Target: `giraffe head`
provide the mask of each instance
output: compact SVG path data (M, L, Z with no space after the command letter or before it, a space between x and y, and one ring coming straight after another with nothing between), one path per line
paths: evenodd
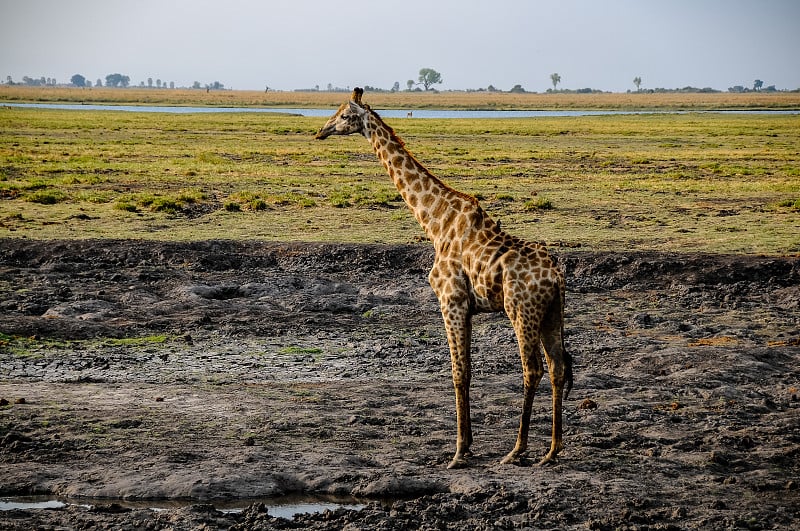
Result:
M321 140L333 135L347 135L358 133L367 136L366 119L367 121L369 107L361 102L361 97L364 90L358 87L354 89L350 100L340 106L336 113L330 118L320 131L316 134L316 138Z

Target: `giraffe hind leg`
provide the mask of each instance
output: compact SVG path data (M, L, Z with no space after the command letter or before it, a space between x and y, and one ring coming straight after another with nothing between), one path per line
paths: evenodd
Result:
M558 292L547 312L543 321L542 334L542 343L552 387L552 405L553 409L551 445L549 451L539 464L542 465L552 460L563 448L563 426L562 401L567 397L572 386L572 361L571 357L564 347L563 336L563 299Z
M541 355L539 333L532 327L526 327L522 322L515 322L514 326L517 336L522 364L524 389L523 394L523 404L517 440L514 448L506 457L501 460L501 464L521 464L523 453L527 450L532 407L535 394L544 372Z

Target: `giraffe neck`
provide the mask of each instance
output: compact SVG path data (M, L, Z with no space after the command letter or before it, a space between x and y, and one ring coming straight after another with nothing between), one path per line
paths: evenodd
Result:
M402 140L374 112L369 111L369 117L365 134L379 159L386 169L405 202L429 238L435 243L442 240L453 239L477 223L484 223L483 216L490 223L488 216L484 216L483 210L479 207L475 198L453 189L431 174L406 148Z

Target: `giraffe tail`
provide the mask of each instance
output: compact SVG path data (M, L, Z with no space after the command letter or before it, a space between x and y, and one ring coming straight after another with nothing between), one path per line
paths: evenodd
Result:
M562 358L565 368L565 385L563 393L563 400L567 399L573 387L573 360L571 355L566 349L564 342L564 320L565 298L565 284L562 279L558 284L558 291L557 300L559 301L560 325L560 335Z
M572 389L573 385L573 378L572 357L570 353L565 350L563 352L563 357L565 365L565 386L563 394L563 400L567 399Z

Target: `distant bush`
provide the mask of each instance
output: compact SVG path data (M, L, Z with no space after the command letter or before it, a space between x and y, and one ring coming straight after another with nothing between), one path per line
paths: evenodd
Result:
M185 206L202 202L207 198L206 194L197 190L184 190L168 195L149 194L151 193L127 195L119 198L113 207L118 210L130 212L138 212L140 208L148 209L153 212L158 212L172 214L184 211Z
M268 205L266 201L260 198L255 198L250 201L248 205L251 210L257 211L268 210Z
M138 210L137 205L129 201L119 200L114 204L114 208L126 212L137 212Z
M243 190L230 195L224 206L225 210L231 212L235 212L243 210L259 211L268 209L268 205L265 199L259 193Z
M527 201L524 205L525 210L529 211L544 210L550 210L554 208L551 200L545 197L540 196L533 199Z
M176 201L182 204L192 204L201 202L207 199L207 195L199 190L183 190L176 196Z
M778 207L787 207L794 211L800 211L800 198L793 199L789 198L778 203Z
M352 186L346 185L334 189L327 194L330 205L336 208L361 207L390 207L392 202L402 201L402 198L395 188L388 187L379 187L375 188L361 185Z
M25 196L25 200L29 202L48 205L56 204L67 199L67 195L59 190L47 189L41 189L30 193Z
M296 192L291 192L283 194L265 194L261 192L255 192L247 190L243 190L234 193L229 196L223 206L226 211L235 212L246 210L258 211L267 210L273 207L297 206L303 208L308 208L316 206L316 202L312 198L305 194Z
M166 197L156 197L148 205L153 212L161 212L173 214L182 210L182 204L175 199Z

